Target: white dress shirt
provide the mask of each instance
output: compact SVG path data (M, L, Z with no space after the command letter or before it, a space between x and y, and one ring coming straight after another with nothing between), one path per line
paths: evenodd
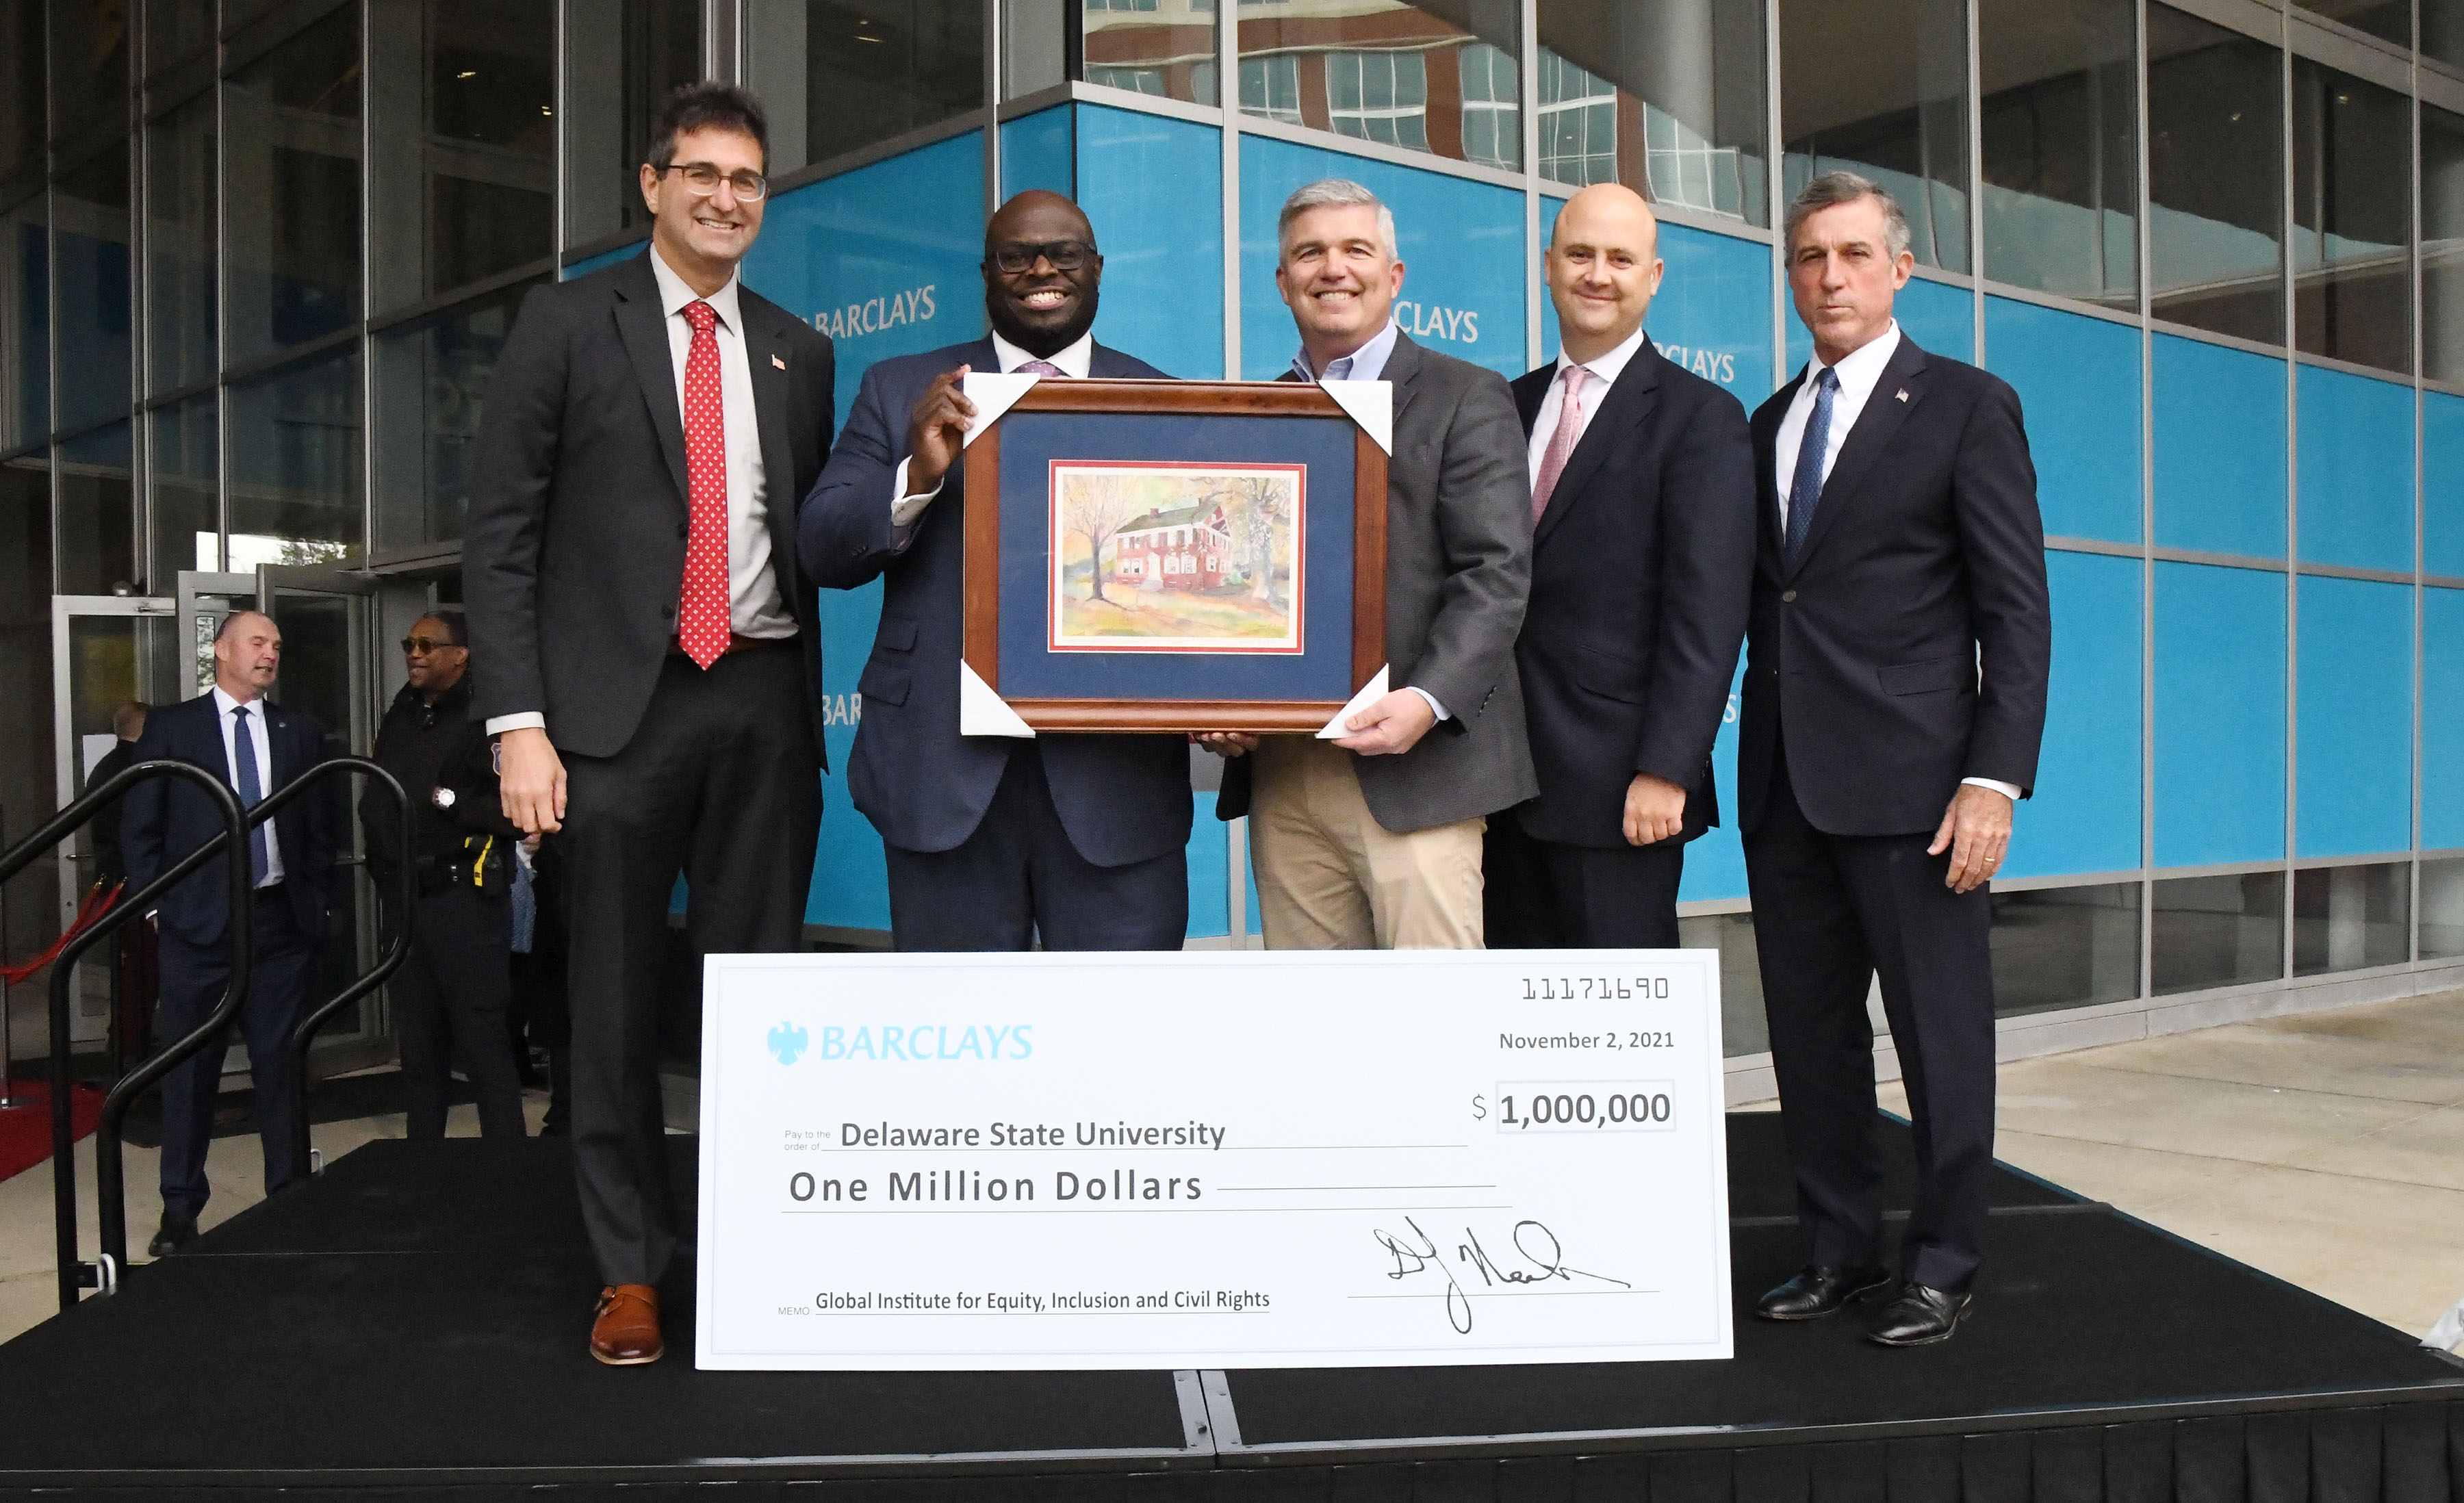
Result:
M781 593L772 565L772 544L766 501L766 474L760 446L758 414L739 311L740 276L733 275L725 286L707 298L700 298L666 263L654 245L648 255L659 292L670 343L680 421L693 328L683 310L695 300L708 302L716 315L714 335L719 355L727 497L731 630L738 636L771 639L795 636L799 627ZM491 737L518 728L545 728L544 712L530 711L491 718L484 728Z
M1845 440L1857 423L1901 340L1901 332L1894 319L1883 333L1842 359L1836 366L1838 385L1829 427L1821 473L1826 483ZM1774 459L1781 521L1785 530L1802 439L1816 399L1816 381L1824 366L1816 360L1811 360L1776 435Z
M1881 335L1844 357L1836 366L1839 388L1835 398L1821 472L1826 485L1843 444L1874 392L1902 339L1895 319ZM1816 397L1815 381L1824 366L1811 360L1775 438L1774 467L1782 529L1786 528L1798 456ZM2015 784L1971 776L1961 783L1991 788L2016 802L2022 791Z
M997 332L990 335L1001 373L1007 374L1039 358L1059 368L1067 378L1086 379L1090 372L1092 342L1091 331L1050 357L1038 357L1013 344ZM931 491L914 496L907 495L908 459L902 459L895 468L891 495L891 526L899 532L911 529L941 489L939 482Z
M1580 409L1577 418L1576 443L1586 433L1609 389L1641 347L1645 336L1639 325L1636 332L1608 352L1589 362L1574 363L1587 372L1582 382ZM1559 424L1564 401L1564 375L1570 364L1561 350L1529 436L1528 453L1530 481L1537 488L1544 456Z
M1346 358L1352 363L1343 374L1332 379L1370 381L1382 379L1383 368L1390 358L1399 334L1399 326L1391 320L1376 335ZM1305 348L1295 355L1292 369L1302 380L1315 382L1321 378L1309 365L1307 352Z
M265 718L265 702L261 696L246 704L260 798L275 791L271 756L271 732ZM242 703L217 684L211 691L225 752L225 776L235 793L241 786L237 758L237 729L234 710L243 708ZM260 888L272 886L285 879L279 846L269 822L267 829L268 870L266 877L257 884Z
M717 314L714 332L720 365L729 533L728 561L732 630L737 635L766 639L795 636L798 627L781 595L772 566L765 473L750 366L739 312L740 276L732 275L726 285L706 298L698 297L664 261L654 247L649 257L660 291L680 411L693 330L683 310L695 300L707 302Z

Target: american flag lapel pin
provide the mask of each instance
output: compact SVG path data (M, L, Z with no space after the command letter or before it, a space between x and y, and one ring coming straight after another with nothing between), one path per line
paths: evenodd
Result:
M774 367L784 372L788 367L783 358L776 354L770 358Z

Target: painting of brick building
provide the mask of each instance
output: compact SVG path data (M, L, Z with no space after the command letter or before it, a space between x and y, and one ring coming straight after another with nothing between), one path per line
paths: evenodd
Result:
M1056 461L1051 465L1049 647L1054 651L1165 651L1219 652L1298 652L1302 651L1306 467L1297 465L1186 465L1139 461Z

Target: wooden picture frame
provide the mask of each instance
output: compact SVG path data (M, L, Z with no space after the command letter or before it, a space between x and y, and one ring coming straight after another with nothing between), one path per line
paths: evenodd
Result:
M1040 380L967 445L964 457L964 662L1036 732L1316 732L1387 664L1385 637L1387 453L1327 391L1308 384L1106 380ZM1013 542L1020 533L1018 508L1032 508L1039 519L1050 519L1055 503L1050 486L1005 496L1001 485L1004 425L1022 413L1340 420L1351 427L1351 523L1348 543L1350 610L1346 621L1308 618L1309 631L1349 630L1348 684L1341 697L1116 697L1005 692L1001 657L1004 517L1010 518ZM1102 544L1089 544L1089 577L1103 571ZM1090 466L1115 460L1115 454L1074 454L1074 462ZM1071 652L1097 660L1118 655L1079 646ZM1178 658L1176 652L1137 649L1140 657ZM1041 596L1033 604L1040 617L1059 608ZM1159 468L1172 463L1139 455Z

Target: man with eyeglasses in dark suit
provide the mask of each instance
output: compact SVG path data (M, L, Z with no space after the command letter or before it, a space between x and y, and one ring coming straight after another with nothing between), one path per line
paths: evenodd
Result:
M583 1217L605 1280L589 1349L608 1365L649 1363L663 1355L657 1288L677 1245L677 1217L669 1183L656 1045L670 901L680 873L689 886L688 935L700 953L782 952L800 946L819 824L822 766L817 598L796 565L792 515L827 452L834 387L831 343L806 323L741 286L737 270L761 226L767 124L758 100L735 86L705 81L677 90L660 112L638 183L654 223L649 250L614 268L531 293L492 375L473 467L463 567L473 651L485 667L473 706L499 747L503 812L524 834L556 830L568 879L575 1158Z

